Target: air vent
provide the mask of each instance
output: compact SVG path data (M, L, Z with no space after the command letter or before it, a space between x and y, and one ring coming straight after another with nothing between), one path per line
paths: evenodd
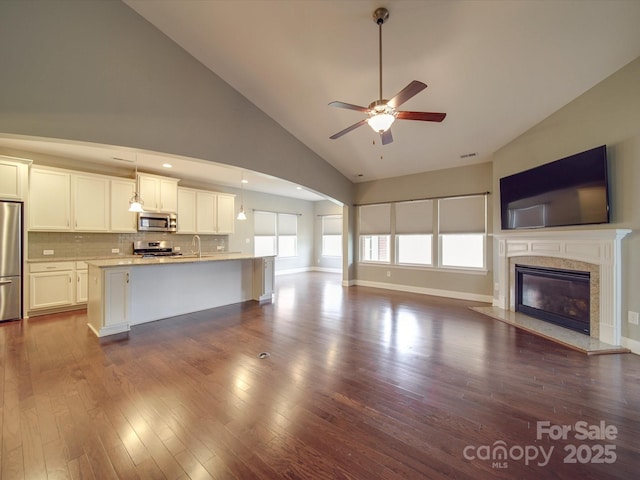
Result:
M471 152L473 153L469 153L460 155L460 157L461 159L465 159L477 156L478 155L477 152Z

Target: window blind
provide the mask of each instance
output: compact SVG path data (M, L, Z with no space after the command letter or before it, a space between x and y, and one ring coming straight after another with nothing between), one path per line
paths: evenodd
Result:
M278 235L297 235L297 215L280 213L278 216Z
M342 216L340 215L322 216L322 233L325 235L342 235Z
M254 213L254 234L262 236L276 236L276 213L256 211Z
M433 231L433 200L424 200L422 201L403 202L395 204L395 215L396 234L431 234Z
M379 235L390 234L390 204L379 204L375 205L359 206L359 234L364 235Z
M444 234L477 233L485 233L486 229L486 198L484 195L467 197L449 198L439 200L439 233Z

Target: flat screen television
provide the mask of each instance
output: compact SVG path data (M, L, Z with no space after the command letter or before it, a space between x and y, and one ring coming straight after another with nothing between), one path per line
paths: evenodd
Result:
M608 170L606 144L602 146L518 173L500 179L501 224L503 230L610 223L609 211Z

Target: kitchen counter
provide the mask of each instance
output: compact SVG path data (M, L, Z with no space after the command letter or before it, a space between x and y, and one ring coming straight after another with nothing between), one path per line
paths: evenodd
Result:
M194 255L167 256L151 257L143 258L139 255L125 258L117 258L89 260L84 260L90 265L102 268L117 267L125 265L162 265L173 264L196 263L221 261L238 260L261 258L249 254L235 253L217 253L213 254L202 254L202 256Z
M83 261L87 262L92 261L101 261L105 260L124 261L134 259L141 259L141 255L129 255L115 254L108 256L91 256L69 257L57 257L50 256L39 258L30 258L25 261L29 264L36 263L79 261ZM239 252L213 252L209 253L202 253L202 257L209 257L241 254ZM190 258L196 256L196 254L186 254L179 256L176 258Z
M263 303L272 301L274 278L274 256L263 257L239 253L202 255L190 255L167 257L102 259L88 261L88 326L99 337L129 331L131 326L227 305L253 300Z

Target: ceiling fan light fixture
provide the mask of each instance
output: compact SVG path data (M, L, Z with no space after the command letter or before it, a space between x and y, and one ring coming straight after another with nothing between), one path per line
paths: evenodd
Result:
M380 112L372 115L367 121L369 125L374 131L378 133L382 133L388 130L394 122L396 117L392 114L387 112Z

